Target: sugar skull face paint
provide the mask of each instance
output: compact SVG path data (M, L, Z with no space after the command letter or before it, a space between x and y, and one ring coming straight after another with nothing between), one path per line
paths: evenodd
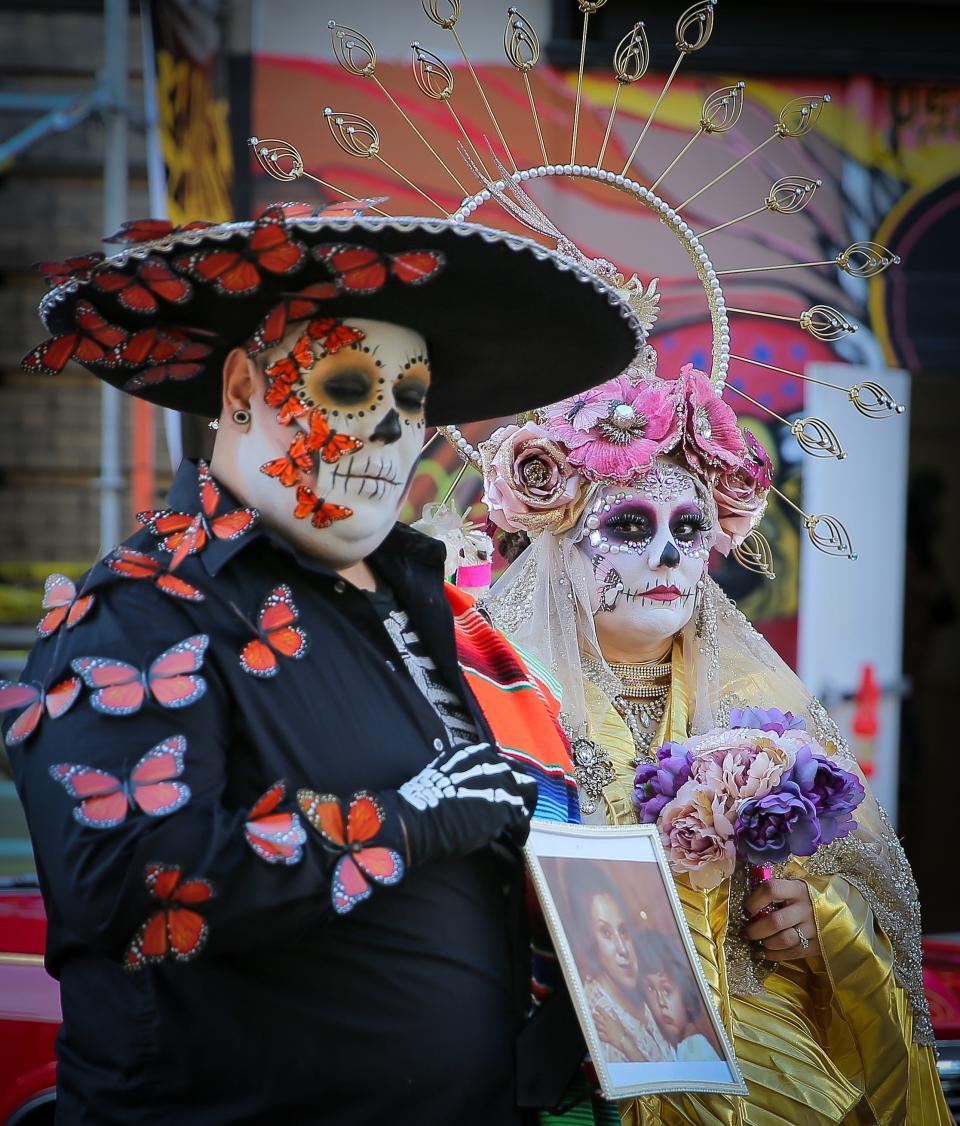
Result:
M692 475L669 462L657 461L634 487L607 486L600 492L584 519L578 547L588 555L597 583L591 600L599 643L609 660L644 660L660 654L673 636L690 620L696 601L697 585L704 573L713 535L711 523Z
M237 443L231 479L240 478L244 501L259 508L264 520L297 546L339 569L363 560L383 541L397 519L407 484L422 447L425 402L431 376L425 339L411 329L383 322L352 317L337 324L336 334L311 334L301 322L277 347L260 355L254 369L260 386L250 399L251 425Z

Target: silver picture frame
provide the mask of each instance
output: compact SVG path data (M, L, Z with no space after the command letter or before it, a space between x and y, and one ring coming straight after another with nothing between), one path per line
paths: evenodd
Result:
M655 825L617 827L561 824L534 819L525 851L529 871L605 1099L616 1100L648 1094L693 1091L746 1095L748 1091L701 966Z

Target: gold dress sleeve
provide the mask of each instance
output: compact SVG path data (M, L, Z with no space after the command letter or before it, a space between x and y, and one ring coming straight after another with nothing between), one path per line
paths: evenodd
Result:
M730 880L710 892L695 891L680 877L675 881L690 930L717 1008L727 1030L750 1092L745 1098L693 1092L627 1100L620 1105L621 1121L628 1126L699 1124L703 1126L802 1126L836 1122L849 1126L952 1126L930 1048L913 1042L913 1017L908 993L895 981L892 949L862 894L840 875L813 876L795 864L783 874L806 879L811 889L823 958L782 964L767 973L759 990L740 993L730 978L729 946L740 941L739 900ZM590 695L592 736L606 749L617 775L604 792L608 822L623 825L635 821L631 799L635 750L628 728L609 701L598 692ZM687 718L683 699L668 704L661 736L685 739L676 726Z

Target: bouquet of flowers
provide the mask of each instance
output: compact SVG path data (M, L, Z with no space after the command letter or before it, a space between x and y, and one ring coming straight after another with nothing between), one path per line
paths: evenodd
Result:
M686 875L693 887L708 891L733 874L738 858L757 868L766 868L789 857L812 855L819 846L850 834L857 826L851 815L866 795L857 776L841 768L808 733L803 719L774 709L733 709L729 728L714 730L681 743L668 742L658 749L656 763L639 765L636 772L633 800L641 823L656 823L673 872Z

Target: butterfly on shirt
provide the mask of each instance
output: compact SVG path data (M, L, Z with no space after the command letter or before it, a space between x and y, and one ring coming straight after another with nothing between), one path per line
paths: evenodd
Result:
M280 584L271 590L264 600L258 613L255 637L246 644L241 651L239 660L243 671L258 678L273 678L278 672L278 656L299 660L306 656L309 650L309 640L305 631L298 625L299 612L294 601L291 588L286 584Z
M96 829L105 829L119 826L125 820L129 811L138 809L147 816L160 817L174 813L185 805L191 796L190 787L178 780L183 771L187 740L180 734L165 739L142 756L125 779L103 770L79 764L57 763L49 768L50 777L63 785L69 796L78 802L73 811L73 816L81 825Z
M138 712L147 700L152 699L162 707L175 709L189 706L203 697L207 686L205 679L196 673L202 666L209 639L204 633L189 637L164 651L144 670L126 662L107 657L86 656L72 659L71 669L80 676L92 692L90 703L95 710L110 716L126 716Z
M268 863L290 865L300 862L307 836L297 813L278 809L285 796L285 783L280 781L269 788L251 807L244 825L245 839L258 856Z
M165 563L150 555L125 546L119 546L103 560L104 565L122 578L134 580L151 580L157 589L170 596L187 601L200 602L206 598L203 592L177 575L171 573L170 565L172 558Z
M81 622L92 608L95 601L95 595L80 595L73 581L68 577L59 573L53 573L45 580L43 597L41 605L46 612L36 626L37 633L42 638L47 638L65 624L67 629L71 629Z
M221 499L220 489L211 475L207 463L200 460L198 470L201 512L194 514L167 510L137 513L137 520L159 538L162 548L174 554L171 570L175 569L184 556L202 551L209 539L234 540L253 527L260 517L256 509L241 507L220 515L216 515Z
M173 865L149 864L145 870L146 885L150 893L160 901L161 906L138 930L122 957L125 970L136 971L147 965L159 963L169 958L179 962L189 961L201 951L209 935L208 922L193 908L208 902L215 894L213 885L205 879L183 879L181 868Z
M69 676L48 689L41 685L30 682L13 682L0 679L0 713L17 709L22 709L4 737L7 746L17 746L25 742L36 730L45 710L50 719L57 719L66 713L76 701L82 688L82 682L80 676Z
M369 845L383 827L385 814L382 804L375 794L360 790L350 801L346 819L340 801L335 796L301 788L297 794L297 801L308 821L321 836L326 847L339 855L332 877L332 898L334 909L338 914L345 914L373 893L372 883L389 886L401 881L404 873L404 860L394 849Z
M198 282L211 284L216 292L223 296L246 296L257 291L264 279L264 274L289 274L299 267L305 256L305 249L292 238L284 221L283 211L278 208L267 208L254 223L248 239L238 249L230 249L217 245L192 252L174 260L175 269L190 276Z

